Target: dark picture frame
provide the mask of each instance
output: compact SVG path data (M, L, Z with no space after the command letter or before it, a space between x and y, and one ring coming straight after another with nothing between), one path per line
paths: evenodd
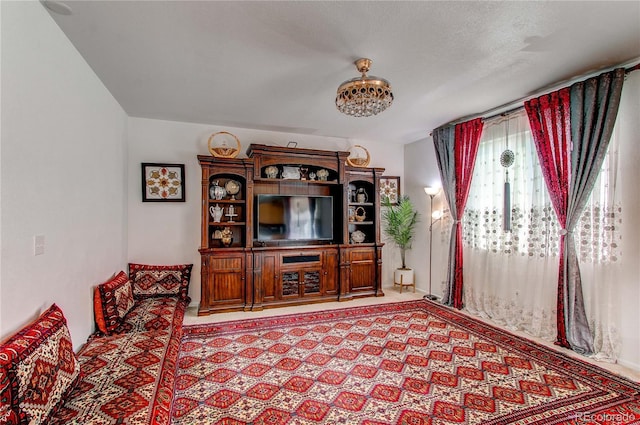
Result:
M184 164L155 163L141 163L142 202L185 202L185 168Z
M380 176L380 182L379 186L380 190L380 197L382 204L385 200L385 198L389 198L391 205L397 205L399 200L401 196L400 181L400 176Z

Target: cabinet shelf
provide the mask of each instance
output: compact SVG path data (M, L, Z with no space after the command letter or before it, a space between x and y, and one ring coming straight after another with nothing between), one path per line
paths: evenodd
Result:
M244 204L247 202L246 201L242 199L238 199L234 200L228 199L217 200L213 199L209 199L209 203L212 204L220 203L221 204Z
M351 202L350 201L349 206L374 206L374 203L369 202L361 203L355 202Z
M233 222L209 222L209 225L212 226L222 227L229 226L245 226L247 222L241 221L235 221Z
M371 225L376 224L372 221L349 221L348 224L351 225Z
M256 182L275 183L286 183L284 184L293 183L315 184L318 185L336 185L339 183L335 180L330 180L325 181L317 180L311 180L291 179L273 178L257 177L253 180Z

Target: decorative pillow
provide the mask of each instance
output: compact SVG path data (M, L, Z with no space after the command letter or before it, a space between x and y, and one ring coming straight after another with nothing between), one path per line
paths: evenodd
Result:
M119 325L124 317L134 306L134 302L131 282L124 271L120 271L116 276L107 282L99 285L94 289L94 309L96 325L101 332L107 335L111 334Z
M33 424L46 424L49 417L62 402L66 394L72 390L80 375L80 366L73 351L72 343L64 315L57 305L53 305L32 323L21 330L0 347L0 399L2 403L0 410L0 424L28 423Z
M188 290L192 264L172 265L163 266L159 265L148 265L129 263L129 278L132 280L134 297L139 298L167 296L176 296L183 300L188 300Z

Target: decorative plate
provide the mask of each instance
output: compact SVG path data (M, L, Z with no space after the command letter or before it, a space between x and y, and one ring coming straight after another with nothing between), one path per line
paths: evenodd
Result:
M235 195L239 193L241 186L241 185L238 181L234 180L230 180L225 184L225 188L228 194L231 195L231 199L235 199Z
M285 166L283 166L282 177L284 179L295 179L299 180L301 178L300 169L299 167Z

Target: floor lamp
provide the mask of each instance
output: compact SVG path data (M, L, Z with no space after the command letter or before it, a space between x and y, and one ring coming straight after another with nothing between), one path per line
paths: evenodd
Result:
M429 272L428 287L428 294L422 298L432 300L437 300L436 296L432 295L432 232L433 224L440 220L442 216L441 211L433 211L433 200L434 196L440 192L440 188L434 187L425 187L424 189L425 193L429 196L430 200L429 221L429 263L428 268Z

